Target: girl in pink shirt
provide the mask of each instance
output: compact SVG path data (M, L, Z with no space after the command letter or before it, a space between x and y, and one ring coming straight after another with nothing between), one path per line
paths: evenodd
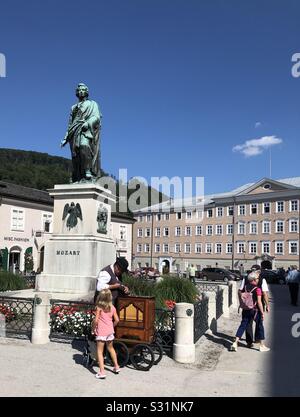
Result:
M96 379L105 379L106 377L104 369L104 360L103 353L105 343L114 365L113 371L117 374L120 372L120 368L118 364L117 359L116 353L113 346L114 334L114 328L118 323L120 321L115 308L112 304L112 295L110 289L103 289L99 294L96 301L96 313L95 318L93 322L93 333L95 334L97 343L97 353L100 371L100 372L96 374Z

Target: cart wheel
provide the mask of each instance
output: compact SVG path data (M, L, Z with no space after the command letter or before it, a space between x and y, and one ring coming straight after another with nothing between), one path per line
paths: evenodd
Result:
M125 367L127 364L129 360L129 352L127 346L123 342L119 342L115 341L113 345L117 356L118 363L120 367ZM113 363L110 356L108 350L107 353L107 357L106 355L107 363L111 366L113 366Z
M163 354L163 349L160 343L156 341L150 345L150 346L154 354L154 365L156 365L161 361Z
M136 370L147 371L151 368L154 363L154 359L155 359L154 353L150 346L146 344L137 344L132 350L130 354L130 360Z
M94 362L89 353L85 353L84 355L83 364L86 368L88 368L92 366L93 362Z

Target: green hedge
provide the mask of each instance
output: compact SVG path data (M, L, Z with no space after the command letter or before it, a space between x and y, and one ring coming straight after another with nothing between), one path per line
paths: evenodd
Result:
M156 308L166 308L165 300L171 300L177 302L175 303L182 302L194 303L198 294L196 287L190 280L176 276L167 275L163 276L163 280L157 283L134 277L126 275L127 276L123 276L123 283L129 288L132 295L141 296L154 296L156 300Z
M0 272L0 292L8 291L21 290L26 288L26 282L24 278L22 276L13 274L14 273L6 272Z

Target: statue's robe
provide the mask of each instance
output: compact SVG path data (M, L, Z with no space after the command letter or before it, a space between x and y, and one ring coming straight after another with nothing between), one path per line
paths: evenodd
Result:
M72 107L69 122L68 132L66 138L70 145L72 157L75 161L80 160L80 148L83 146L88 146L91 154L91 164L90 168L93 176L98 177L100 176L100 137L101 121L102 115L99 110L98 105L95 101L90 100L86 100L78 103ZM73 162L73 182L78 181L82 178L84 174L76 161L74 166L74 160ZM88 130L82 132L82 126L86 123L88 123ZM80 172L74 172L75 169L79 170Z

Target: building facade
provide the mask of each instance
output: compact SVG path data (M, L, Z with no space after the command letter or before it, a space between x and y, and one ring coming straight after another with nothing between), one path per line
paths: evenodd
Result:
M292 265L299 265L299 219L300 177L275 181L265 178L253 184L247 184L230 192L212 195L204 197L203 210L199 211L196 207L191 206L182 210L182 206L171 200L162 204L150 207L135 213L136 222L133 227L133 267L153 266L161 271L166 268L172 272L185 271L189 264L193 264L200 269L207 267L224 267L230 269L248 269L254 264L259 264L272 269L282 267L286 268Z
M43 271L44 257L44 246L46 241L52 236L53 216L53 199L47 192L21 186L0 181L0 270L14 272L25 271L25 261L27 254L31 256L33 261L33 269L38 272ZM111 227L117 255L126 257L131 264L131 254L132 246L132 225L135 220L126 215L113 213L112 216Z

